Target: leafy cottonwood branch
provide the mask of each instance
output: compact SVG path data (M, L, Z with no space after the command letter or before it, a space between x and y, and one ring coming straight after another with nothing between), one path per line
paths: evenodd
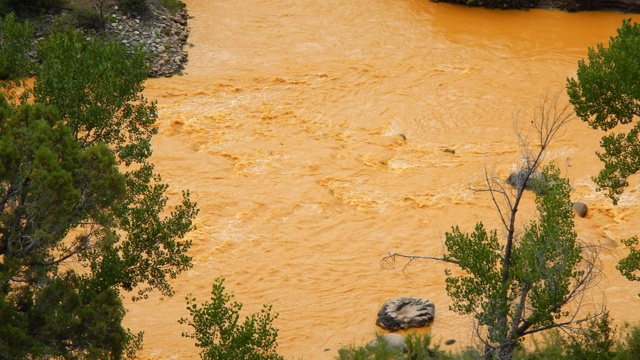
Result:
M181 318L178 322L191 326L191 331L183 332L182 336L196 340L196 346L202 348L200 356L204 360L234 360L238 359L251 360L283 360L283 357L277 354L277 340L278 330L272 326L273 321L277 318L277 314L272 313L272 307L265 305L259 313L249 314L241 323L239 314L242 309L242 304L236 301L230 302L235 295L227 293L223 284L225 278L217 278L212 285L211 300L199 305L195 298L187 297L187 309L190 314L191 318Z
M593 128L607 132L602 138L600 144L603 151L596 153L604 166L594 180L599 187L605 190L615 206L628 183L628 177L640 171L640 122L637 121L640 116L640 35L640 25L625 18L615 37L611 37L607 48L601 42L594 48L588 48L588 63L583 60L579 60L576 78L567 78L567 92L578 116ZM621 241L630 249L628 256L621 260L618 265L619 271L630 280L640 281L640 253L638 236ZM623 128L623 133L612 132ZM630 130L624 134L625 128Z
M552 164L541 166L550 143L573 116L568 106L559 107L559 95L553 96L545 94L531 122L535 137L532 142L516 125L516 133L520 142L522 156L513 189L502 180L485 173L486 187L476 190L489 192L503 226L501 237L496 229L488 231L480 221L472 233L464 233L456 225L447 233L445 242L446 252L442 257L390 253L383 261L392 261L400 257L411 261L422 259L441 261L457 265L464 275L454 276L452 270L446 270L446 289L453 302L452 309L461 314L473 314L477 322L486 331L477 331L489 357L496 352L499 359L511 359L519 339L530 334L587 320L577 317L584 292L595 284L600 268L597 258L597 247L580 243L574 230L572 202L569 197L571 189L566 179L562 179L558 169ZM525 200L525 189L534 187L539 218L523 226L523 231L519 232L517 222L520 203ZM577 304L576 309L568 310L569 304Z

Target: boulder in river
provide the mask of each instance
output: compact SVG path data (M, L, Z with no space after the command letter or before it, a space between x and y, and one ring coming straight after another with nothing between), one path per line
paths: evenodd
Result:
M403 297L394 299L387 301L378 312L378 318L376 322L377 325L389 331L395 331L401 329L406 329L412 327L422 327L427 325L434 320L435 312L435 307L433 303L426 299L410 297Z
M588 208L586 204L581 202L573 202L573 209L576 214L580 217L583 218L587 215L588 211Z
M537 193L543 191L544 188L550 184L544 174L540 172L532 172L527 179L527 171L523 170L518 171L513 173L506 179L506 183L513 187L517 189L524 187L524 189L533 191Z

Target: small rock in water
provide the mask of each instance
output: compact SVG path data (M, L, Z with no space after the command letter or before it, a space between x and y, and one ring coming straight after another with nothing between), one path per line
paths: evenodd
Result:
M588 211L588 208L586 204L581 202L574 202L573 205L573 209L576 214L580 217L583 218L587 215Z
M506 179L506 183L516 189L519 189L523 187L527 190L531 190L535 192L542 192L544 188L552 184L546 179L545 173L537 172L530 172L526 170L520 170L513 173Z

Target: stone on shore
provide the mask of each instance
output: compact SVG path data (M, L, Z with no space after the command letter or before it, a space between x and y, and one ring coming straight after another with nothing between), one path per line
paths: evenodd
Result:
M404 336L397 334L387 334L382 337L382 341L385 341L389 349L400 350L405 353L408 351L408 347L406 345ZM381 345L379 338L375 338L367 344L367 348L374 348Z
M166 77L181 73L188 59L187 53L184 49L188 39L189 33L187 23L189 16L184 8L174 15L169 14L162 8L154 5L150 10L152 14L143 20L135 16L128 15L113 9L109 17L111 24L106 30L123 44L131 49L138 47L150 54L149 60L150 64L149 77Z

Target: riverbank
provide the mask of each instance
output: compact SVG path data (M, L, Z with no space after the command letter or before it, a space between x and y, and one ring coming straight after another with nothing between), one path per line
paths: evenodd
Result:
M537 8L550 9L555 9L569 12L590 11L616 11L626 13L640 13L640 0L589 0L585 1L579 0L429 0L435 2L444 2L469 6L502 9L519 9L524 10Z
M150 64L149 77L169 77L173 75L181 75L188 60L188 56L185 48L189 35L188 22L189 16L185 7L173 14L161 6L150 4L151 14L147 19L143 17L124 14L115 6L110 10L111 14L105 31L122 44L132 49L138 46L150 54Z
M169 9L163 6L159 2L149 0L148 9L143 16L123 12L115 3L101 9L95 8L81 2L76 3L73 7L70 6L55 14L49 14L29 21L33 23L35 29L34 40L36 44L54 29L59 29L67 30L73 28L80 30L89 37L101 34L131 49L139 48L148 54L149 68L149 77L155 78L181 75L188 60L188 56L185 50L189 36L188 22L189 16L183 3L179 8ZM30 56L35 59L36 55L34 51Z

